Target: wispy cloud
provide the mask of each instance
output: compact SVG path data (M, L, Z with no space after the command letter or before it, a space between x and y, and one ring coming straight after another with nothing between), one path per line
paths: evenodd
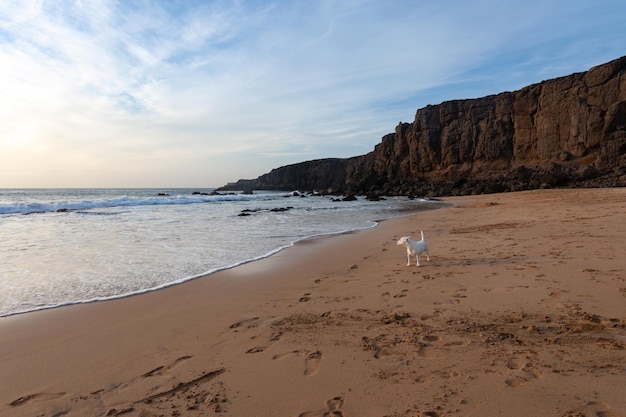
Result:
M571 1L565 9L561 2L547 0L518 3L484 0L476 2L346 1L323 0L314 2L252 1L175 2L133 1L7 1L0 2L0 165L3 171L0 186L219 185L229 180L259 175L276 166L313 158L356 155L367 152L400 120L411 120L416 108L454 98L473 97L516 88L548 78L583 70L625 53L626 6L616 0L599 2Z

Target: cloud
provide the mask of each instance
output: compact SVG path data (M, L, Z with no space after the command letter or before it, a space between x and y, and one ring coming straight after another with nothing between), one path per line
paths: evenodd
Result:
M418 107L455 98L474 97L522 87L529 83L582 70L616 57L624 51L625 7L617 0L594 4L572 1L566 11L559 2L550 0L515 3L486 0L475 2L346 1L286 2L235 1L231 2L75 1L9 1L0 2L0 92L0 165L11 171L11 179L0 179L0 186L131 185L218 185L237 178L256 176L282 164L323 157L345 157L368 152L400 120L410 121Z

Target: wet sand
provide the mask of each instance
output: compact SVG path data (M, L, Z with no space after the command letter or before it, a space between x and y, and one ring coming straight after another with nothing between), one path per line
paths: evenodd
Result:
M0 416L318 416L372 417L427 416L626 416L626 189L595 189L591 190L549 190L444 199L456 206L383 222L375 229L303 242L272 257L152 293L117 300L59 308L0 319ZM406 267L406 251L394 242L403 235L419 236L424 229L432 258L419 266Z

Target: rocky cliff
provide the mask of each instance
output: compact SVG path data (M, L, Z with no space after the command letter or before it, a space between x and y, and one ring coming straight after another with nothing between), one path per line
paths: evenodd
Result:
M626 56L583 72L542 82L519 90L476 99L449 101L419 109L412 123L401 123L368 154L347 159L325 159L305 162L278 168L253 180L244 180L228 185L224 189L246 189L319 190L333 193L443 195L511 191L526 189L567 186L626 186Z

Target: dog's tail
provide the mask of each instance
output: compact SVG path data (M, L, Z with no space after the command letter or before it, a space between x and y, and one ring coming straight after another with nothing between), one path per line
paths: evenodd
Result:
M424 233L422 229L421 234L421 240L424 240Z

